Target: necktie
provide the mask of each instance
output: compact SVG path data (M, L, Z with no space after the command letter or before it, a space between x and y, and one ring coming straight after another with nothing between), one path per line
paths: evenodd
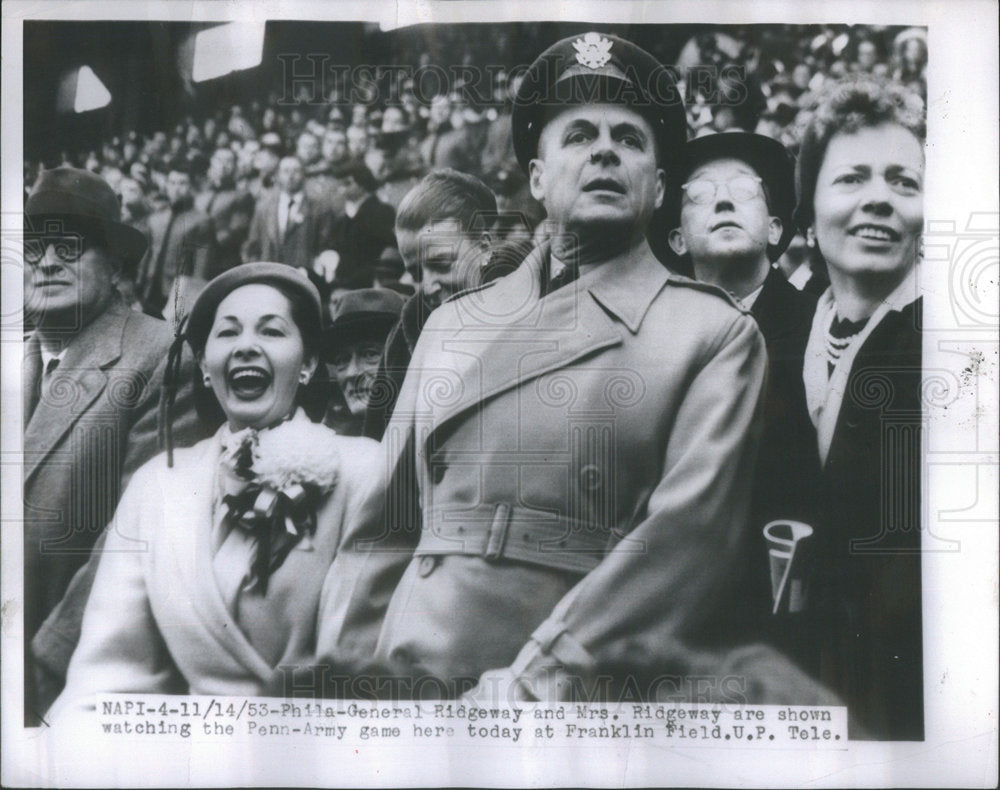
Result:
M171 208L169 218L160 248L155 259L153 271L151 275L151 301L153 301L152 297L162 298L169 288L169 283L164 284L163 279L165 264L168 254L168 248L171 242L171 235L176 215L175 211Z
M296 195L289 195L285 194L283 197L284 209L279 219L283 219L280 230L283 241L292 223L291 218L296 202Z
M41 361L40 355L37 350L26 357L23 372L24 397L23 404L23 424L26 428L40 399L40 392L44 373Z

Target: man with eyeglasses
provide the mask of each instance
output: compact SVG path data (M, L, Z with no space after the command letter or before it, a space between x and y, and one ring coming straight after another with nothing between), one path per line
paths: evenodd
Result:
M367 411L373 398L384 397L385 393L377 393L376 376L389 332L399 320L404 304L404 298L391 290L370 288L348 291L330 305L330 322L324 333L323 354L331 380L337 385L332 390L325 422L341 435L362 436Z
M43 172L25 205L24 260L24 324L33 328L26 340L23 368L24 471L24 619L26 724L36 724L61 688L76 641L96 562L87 563L93 546L111 521L120 495L131 473L158 451L158 400L172 333L167 323L127 308L115 286L123 275L134 270L148 245L142 232L121 222L121 206L112 188L98 176L85 170L64 167ZM191 399L189 364L184 386L179 391L174 432L182 445L200 438Z
M811 502L814 498L819 455L806 408L802 372L804 352L816 303L816 296L795 290L775 264L794 237L794 158L782 144L765 136L749 133L731 132L703 136L688 142L672 189L669 245L699 280L724 288L751 310L765 339L769 360L769 385L765 405L764 431L751 502L749 546L752 560L745 565L744 592L732 612L751 631L769 630L772 637L788 642L787 635L775 632L785 627L766 616L771 604L766 549L760 530L770 519L811 520Z

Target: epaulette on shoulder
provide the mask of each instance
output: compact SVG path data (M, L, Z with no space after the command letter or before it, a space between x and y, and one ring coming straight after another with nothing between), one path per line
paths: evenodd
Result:
M670 271L667 282L670 285L689 288L714 295L721 298L745 315L751 315L751 311L742 302L727 291L713 284L702 282Z
M491 287L498 281L496 280L491 280L491 281L456 292L446 299L444 303L449 303L467 295L481 291Z

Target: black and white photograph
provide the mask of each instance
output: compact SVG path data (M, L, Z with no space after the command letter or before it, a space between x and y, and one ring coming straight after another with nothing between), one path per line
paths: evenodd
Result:
M995 786L997 780L998 384L1000 372L997 3L654 3L439 3L6 3L3 12L3 521L3 782L4 786Z

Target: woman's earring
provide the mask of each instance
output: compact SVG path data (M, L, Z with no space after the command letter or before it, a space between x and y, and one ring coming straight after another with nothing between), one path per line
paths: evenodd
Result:
M812 248L816 248L816 240L814 228L810 226L807 230L806 235L806 241L807 247Z
M205 374L203 377L203 383L206 388L209 388L211 385L211 380L209 375Z

